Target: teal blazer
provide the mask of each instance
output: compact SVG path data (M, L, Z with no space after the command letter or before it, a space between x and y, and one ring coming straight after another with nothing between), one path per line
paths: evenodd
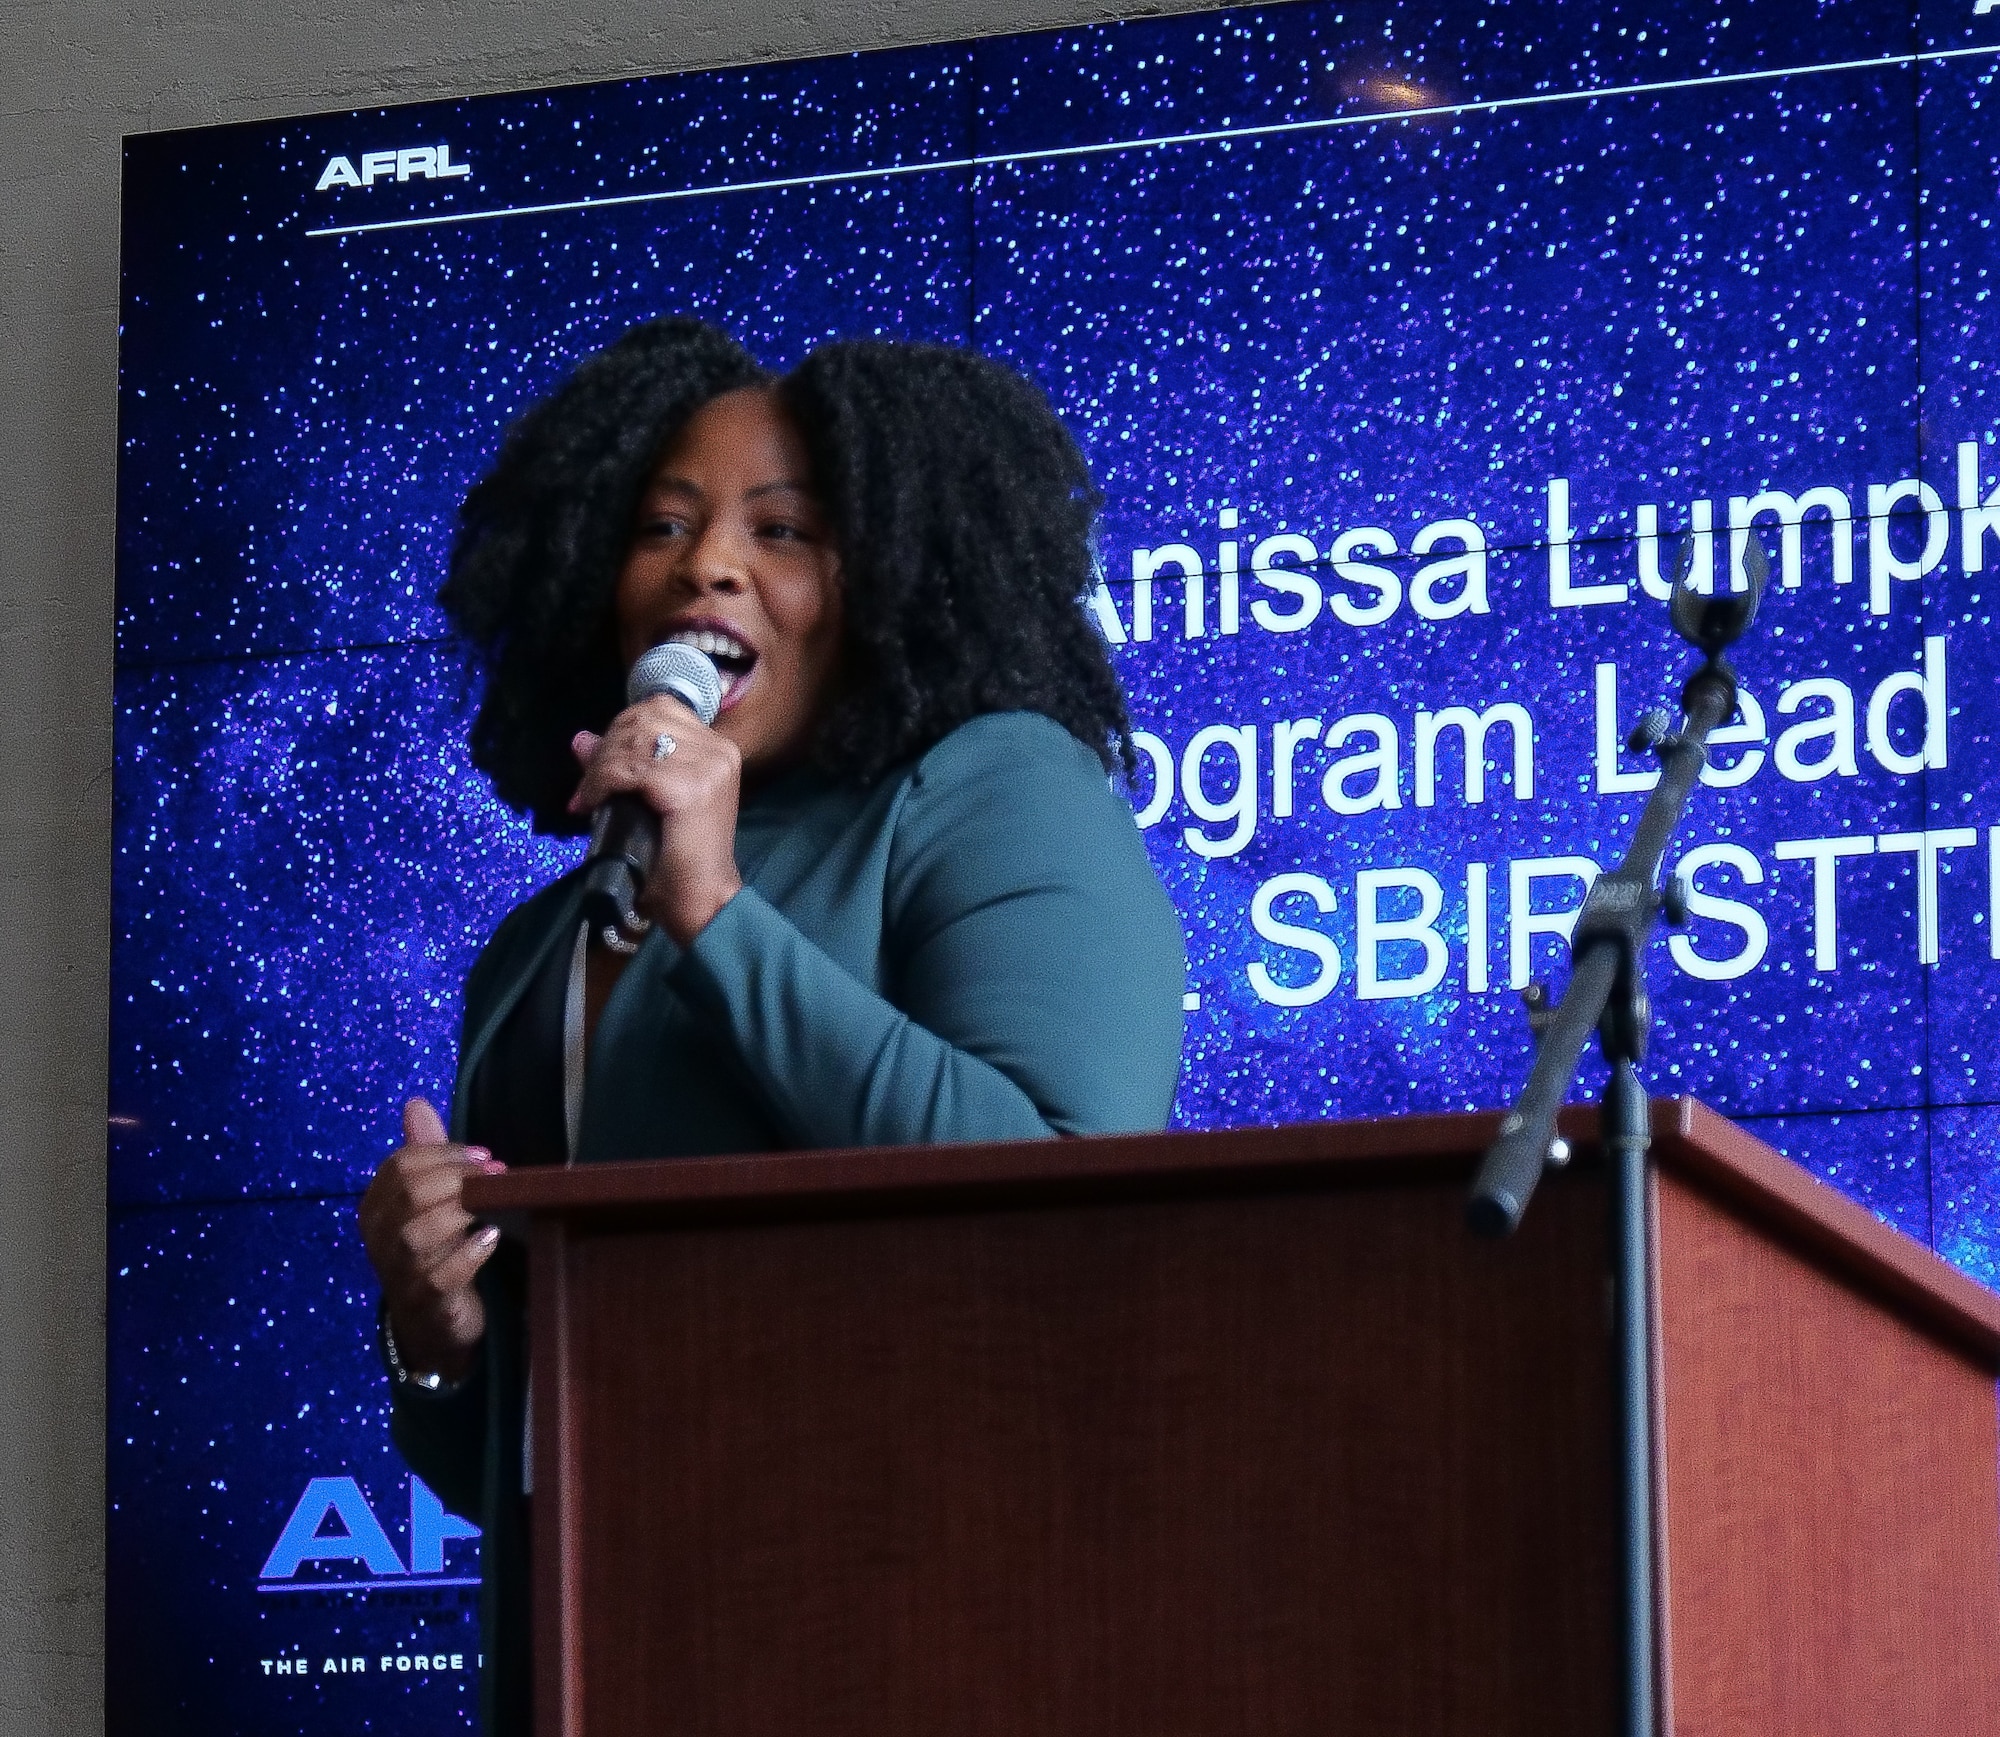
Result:
M1135 822L1092 752L1040 714L1003 712L972 719L911 765L863 789L797 771L746 797L738 819L737 858L745 887L684 950L656 930L629 962L601 1014L588 1057L577 1163L805 1148L997 1140L1162 1129L1174 1100L1181 1040L1185 950L1177 918L1149 865ZM481 1524L485 1727L495 1737L529 1729L528 1561L523 1482L522 1262L504 1249L480 1276L489 1318L483 1357L473 1376L446 1396L402 1386L394 1394L392 1434L410 1464L452 1510ZM468 976L452 1133L464 1138L469 1084L494 1038L555 947L570 947L580 917L581 879L574 873L530 899L504 919Z

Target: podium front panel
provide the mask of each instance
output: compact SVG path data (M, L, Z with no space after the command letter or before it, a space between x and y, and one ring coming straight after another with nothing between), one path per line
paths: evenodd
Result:
M1549 1186L1519 1239L1497 1247L1468 1241L1456 1180L960 1211L848 1211L803 1220L609 1228L557 1219L536 1225L537 1364L562 1390L538 1401L537 1601L562 1604L538 1660L539 1727L546 1737L623 1733L1141 1737L1397 1732L1408 1737L1606 1732L1613 1714L1613 1549L1603 1194L1592 1177Z

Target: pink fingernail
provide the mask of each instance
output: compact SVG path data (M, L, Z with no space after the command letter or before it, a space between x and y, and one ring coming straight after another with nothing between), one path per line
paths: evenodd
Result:
M482 1172L491 1175L506 1174L507 1166L502 1162L490 1157L484 1157L474 1161Z

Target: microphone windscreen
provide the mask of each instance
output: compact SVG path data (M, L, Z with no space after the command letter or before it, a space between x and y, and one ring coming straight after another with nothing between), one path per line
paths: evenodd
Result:
M627 705L635 705L648 698L670 693L694 711L704 725L711 724L719 711L724 689L722 679L713 661L701 651L680 642L668 642L651 647L633 665L627 681Z

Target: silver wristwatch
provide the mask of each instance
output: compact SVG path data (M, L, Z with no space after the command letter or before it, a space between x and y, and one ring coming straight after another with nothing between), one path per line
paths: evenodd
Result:
M448 1381L439 1373L411 1371L399 1355L385 1302L378 1309L378 1345L382 1358L397 1388L412 1387L428 1394L443 1396L455 1391L463 1383Z

